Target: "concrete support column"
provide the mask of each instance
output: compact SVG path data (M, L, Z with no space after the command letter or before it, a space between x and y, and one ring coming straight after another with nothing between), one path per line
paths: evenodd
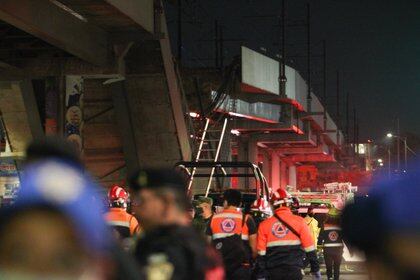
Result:
M285 190L287 183L288 185L288 180L287 165L284 161L280 161L280 188L284 188Z
M258 148L256 139L250 138L248 142L248 161L252 163L257 165L258 163ZM251 188L251 189L255 188L255 179L253 178L249 178L247 188Z
M294 187L295 188L296 188L297 182L297 178L296 167L295 165L291 165L290 167L289 165L289 183L288 183L289 185Z
M271 155L265 150L263 151L262 152L263 160L262 171L264 175L265 176L269 186L271 186Z
M281 170L280 165L280 159L276 152L272 152L271 155L271 178L270 185L273 190L278 190L276 189L280 188L280 174Z
M248 139L244 138L245 137L240 137L238 140L238 149L237 154L238 152L237 160L240 161L247 161L248 159ZM239 189L243 189L247 187L248 183L248 179L247 181L246 178L238 178L238 187ZM241 168L239 168L238 171L239 173L243 173L245 171Z
M252 163L257 164L258 162L258 149L257 142L255 139L251 138L248 141L248 161Z

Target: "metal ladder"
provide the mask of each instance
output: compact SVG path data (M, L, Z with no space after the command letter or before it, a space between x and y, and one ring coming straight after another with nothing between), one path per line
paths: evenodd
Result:
M221 148L227 125L227 118L224 119L222 129L218 130L209 129L210 119L206 117L206 122L203 131L198 148L196 157L194 162L200 162L204 161L209 162L217 162L219 158ZM210 175L206 189L205 197L208 196L213 177L215 170L215 166L211 170ZM196 172L197 167L194 167L191 173L188 186L188 191L190 191L194 180L194 176ZM209 132L220 132L219 139L211 139L207 136ZM214 158L202 158L202 152L215 152ZM211 143L217 144L217 148L213 150ZM206 142L208 147L203 147Z

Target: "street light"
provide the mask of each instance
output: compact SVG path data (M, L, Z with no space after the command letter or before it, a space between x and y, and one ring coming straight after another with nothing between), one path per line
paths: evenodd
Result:
M383 160L381 159L376 160L380 163L383 163Z
M387 136L389 138L397 138L398 140L399 141L403 141L404 143L404 156L405 166L405 170L407 170L407 151L409 151L414 155L416 156L416 154L412 149L408 147L407 142L407 137L405 137L403 138L398 135L394 135L391 133L387 133L386 137ZM400 169L400 155L399 144L400 142L398 142L398 152L397 150L398 156L398 171L402 171ZM390 151L388 151L389 153L389 158L390 156Z

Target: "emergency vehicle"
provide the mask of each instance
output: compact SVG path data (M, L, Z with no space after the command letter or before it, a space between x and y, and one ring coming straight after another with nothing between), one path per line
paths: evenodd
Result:
M269 201L271 190L260 168L256 165L250 162L211 162L181 161L174 166L184 171L188 178L191 188L187 191L192 198L199 196L208 196L212 198L216 207L222 206L222 197L223 191L229 188L232 180L243 180L246 184L248 188L237 188L243 193L243 206L246 213L250 210L252 204L259 198ZM205 186L210 186L207 190Z

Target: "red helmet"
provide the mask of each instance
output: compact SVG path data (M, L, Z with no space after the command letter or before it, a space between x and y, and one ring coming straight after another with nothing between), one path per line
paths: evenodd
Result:
M250 211L258 212L261 212L266 214L271 215L272 212L269 204L267 200L263 197L256 199L252 205L251 204Z
M286 190L280 188L272 193L271 199L271 203L274 207L275 206L286 203L291 203L293 202L292 197Z
M108 193L108 198L110 203L112 204L116 204L126 207L127 202L129 198L129 194L121 187L117 185L115 185L111 187Z

